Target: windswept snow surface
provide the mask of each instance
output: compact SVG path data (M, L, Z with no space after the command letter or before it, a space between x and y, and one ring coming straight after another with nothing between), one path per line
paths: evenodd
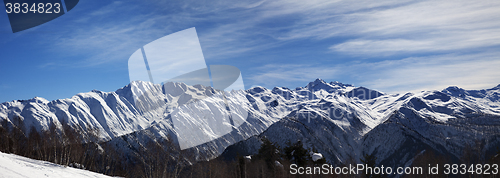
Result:
M60 165L44 161L35 160L20 156L11 154L8 154L0 152L0 177L16 178L37 177L60 178L109 178L109 176L104 175L89 171L69 167L65 167Z

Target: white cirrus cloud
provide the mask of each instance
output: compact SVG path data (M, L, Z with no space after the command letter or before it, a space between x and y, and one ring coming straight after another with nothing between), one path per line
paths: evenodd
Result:
M425 90L440 90L450 86L458 86L467 89L479 89L492 88L500 83L500 70L498 70L500 60L496 60L500 53L495 51L478 54L471 54L463 55L455 54L437 55L421 57L413 57L396 60L388 60L377 62L331 65L325 64L321 66L317 65L297 65L293 64L281 65L267 65L254 69L255 73L247 77L252 83L268 87L276 85L293 87L295 83L302 83L305 85L316 78L322 78L328 80L337 80L341 82L352 83L358 86L363 86L389 93L394 93L417 92Z
M333 52L332 59L337 54L353 55L359 63L344 64L336 57L336 62L327 57L317 58L311 53L311 57L319 62L312 64L301 64L304 58L290 59L288 64L275 64L266 57L262 58L263 67L242 69L242 73L248 74L248 85L283 86L297 86L295 82L308 82L318 78L330 78L341 81L347 80L359 85L363 85L388 92L415 91L426 89L439 89L449 85L456 85L466 88L484 88L500 82L492 76L498 76L499 55L493 51L500 46L500 1L444 1L440 0L428 1L342 1L318 0L306 1L296 0L256 1L235 3L228 0L220 0L195 4L194 0L173 2L157 1L159 8L183 7L166 14L146 13L131 17L127 22L102 20L102 14L93 14L69 24L83 24L88 21L101 19L100 24L77 29L70 35L62 35L58 40L60 48L70 48L74 51L97 52L84 63L97 65L112 61L124 61L135 50L143 44L170 33L196 26L205 58L220 63L250 54L258 54L262 51L280 47L301 40L305 41L306 45L321 48L326 52ZM135 9L127 3L113 3L108 7L121 11ZM362 60L373 57L391 57L394 55L404 56L395 60L377 59L383 61ZM100 13L114 13L107 10Z
M380 55L387 55L399 53L432 52L464 50L493 47L500 45L500 20L494 17L500 16L500 2L494 1L468 2L469 1L425 1L402 6L372 11L346 14L341 17L348 20L340 29L346 31L345 35L356 35L356 37L339 44L332 45L329 49L340 52L345 52L353 54Z

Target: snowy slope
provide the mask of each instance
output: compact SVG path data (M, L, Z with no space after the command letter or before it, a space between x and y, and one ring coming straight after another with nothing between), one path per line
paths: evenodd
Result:
M305 87L300 87L294 90L282 87L275 87L272 91L262 87L255 87L243 92L244 91L233 92L230 96L235 98L235 103L239 102L241 107L248 111L248 117L244 124L239 127L235 127L233 131L211 142L195 147L194 151L207 158L213 158L223 152L225 148L237 142L261 133L271 125L283 118L288 117L294 117L307 120L310 120L310 116L328 115L337 116L332 119L328 116L329 121L323 123L341 129L334 129L337 134L334 136L345 138L342 134L347 134L352 135L348 138L359 138L361 133L365 132L376 126L379 121L366 112L370 109L360 103L361 100L352 96L344 97L346 93L357 88L350 85L345 85L341 83L327 83L320 79L315 81L310 83ZM190 120L200 120L200 118L196 118L196 113L191 111L189 115ZM281 135L288 136L292 136L281 130L277 133L272 135L277 137ZM128 138L126 140L139 140L143 142L142 144L135 143L136 146L145 145L144 139ZM165 137L161 138L149 136L150 140L159 139L165 139ZM328 141L329 137L318 137L324 141ZM316 127L323 124L318 123L310 127ZM328 134L319 132L314 135L323 135ZM167 135L165 134L156 134L152 131L151 133L155 135ZM331 108L342 108L338 110L331 110ZM356 119L350 119L346 117L356 117ZM162 121L160 124L167 123Z
M183 150L183 146L189 148L197 154L199 159L208 159L213 158L221 154L225 148L237 142L261 133L274 123L288 115L293 111L298 109L306 105L315 105L322 100L316 98L328 96L332 98L339 93L347 92L355 88L350 85L346 85L339 83L327 83L319 79L303 87L293 90L277 87L271 90L261 87L255 87L245 91L237 91L227 92L223 95L219 93L214 94L209 98L182 105L164 119L153 122L149 128L119 137L115 138L110 141L111 145L116 145L117 149L122 149L125 153L133 152L133 150L146 150L145 146L150 142L162 142L168 140L170 136ZM359 125L369 124L369 128L375 127L376 123L368 114L363 111L367 108L358 108L365 106L358 104L353 104L358 115L361 115L363 123L355 123ZM351 98L340 98L334 97L341 101L336 101L336 105L340 105L345 100L354 100ZM336 122L344 128L347 128L349 124L345 125L346 121L341 119ZM330 104L335 105L330 102L325 102L323 108L330 108L334 106L325 106ZM224 102L227 102L231 109L227 110ZM328 88L331 91L325 93L324 88ZM230 119L221 119L217 120L216 118L232 118ZM317 88L309 90L310 87ZM329 112L325 110L321 112ZM181 127L182 129L175 128Z
M107 140L126 134L148 128L156 120L164 119L171 112L180 105L185 104L191 101L210 96L215 92L211 87L195 86L188 86L182 83L167 83L164 87L147 82L136 81L114 92L103 92L95 90L87 93L81 93L67 99L61 99L50 101L38 97L28 100L13 101L0 104L0 118L12 120L16 116L21 116L24 120L27 129L33 126L39 131L48 129L52 123L57 127L61 127L61 123L67 123L74 128L77 128L85 132L90 128L97 128L100 132L100 139Z
M381 159L380 162L391 164L402 164L418 152L426 149L460 158L464 150L467 145L474 146L478 140L483 146L483 152L490 153L494 152L500 144L500 116L498 107L500 103L491 101L491 96L498 95L499 90L495 88L481 91L487 91L485 95L481 96L468 94L464 92L464 95L453 95L449 88L442 92L438 91L429 91L420 93L408 98L402 105L389 116L387 120L369 133L364 136L363 146L366 152L371 153L375 152L378 157L387 158L386 160ZM405 149L405 153L400 151Z
M11 178L24 177L36 177L69 178L85 178L87 177L102 178L110 177L108 176L104 175L93 172L75 168L67 167L44 161L35 160L24 157L11 154L1 153L0 151L0 177L7 177Z
M51 101L39 98L23 101L13 101L0 104L0 119L21 116L28 128L32 125L39 130L46 129L53 123L58 126L65 122L78 129L99 128L101 139L129 154L134 154L135 150L148 150L144 147L150 142L161 142L171 138L180 148L193 150L200 159L211 159L226 151L235 153L234 149L240 149L249 154L254 154L260 146L259 138L267 137L273 142L277 142L283 147L287 141L294 142L301 139L306 147L315 148L333 163L344 163L349 157L358 160L362 154L376 153L379 163L401 164L413 159L413 154L425 149L430 149L457 157L462 153L465 146L472 144L478 140L484 142L484 152L489 152L499 144L500 122L500 85L492 89L478 90L466 90L451 86L441 91L428 91L419 93L389 94L337 82L328 82L318 79L302 87L291 89L277 86L271 90L261 87L256 87L243 91L223 92L199 85L189 86L182 83L167 83L162 86L144 82L134 82L114 92L105 92L95 91L77 94L73 98ZM225 149L237 142L235 146Z
M358 161L363 154L370 154L374 153L377 158L377 163L387 165L407 165L419 153L423 150L430 150L459 159L467 145L474 145L478 140L483 146L483 153L492 154L500 144L500 103L498 99L500 86L491 89L481 90L465 90L451 87L441 91L428 91L414 94L412 93L387 95L379 92L360 87L339 93L326 94L321 98L317 95L299 103L299 108L291 112L288 116L274 124L261 134L250 138L226 149L222 156L229 158L234 157L234 153L245 154L256 154L261 144L260 140L263 136L283 147L288 140L292 143L301 140L306 148L314 148L324 155L327 160L334 164L345 163L350 157ZM370 92L377 97L358 97L357 93L366 94ZM291 92L290 96L295 96L294 91L278 88L282 93Z
M339 164L353 156L360 155L362 151L359 146L359 141L365 133L376 127L380 120L373 115L371 110L361 99L353 98L340 94L332 94L320 99L309 100L301 102L298 109L294 110L284 118L270 126L266 131L245 141L228 148L222 155L227 158L234 158L236 153L243 154L256 154L261 144L260 138L265 137L285 148L287 142L294 143L300 139L306 148L314 148L324 155L332 163Z
M146 82L136 81L114 92L103 92L95 90L87 93L80 93L71 98L51 101L39 97L29 100L8 102L0 104L0 120L7 119L11 122L15 116L19 116L24 120L27 130L33 126L39 131L48 129L52 124L59 128L63 123L67 123L74 128L84 132L95 127L99 130L101 141L121 140L132 135L137 135L142 138L160 139L166 139L171 135L183 149L201 145L206 156L211 157L217 156L229 145L241 140L260 133L270 125L286 115L298 106L294 104L288 104L285 99L274 94L269 90L263 88L246 91L237 91L227 92L217 91L212 88L199 85L191 86L181 83L167 83L162 86ZM145 139L129 138L138 142L136 143L125 142L119 144L136 145L131 147L141 147L147 143Z
M288 104L283 97L271 93L273 92L261 87L257 87L247 91L235 91L215 94L208 99L197 101L180 107L168 117L164 120L153 122L150 128L115 138L110 141L111 145L117 145L117 149L121 149L126 153L136 150L144 150L146 145L151 141L160 142L168 140L170 136L182 149L182 145L193 145L189 148L199 155L199 159L209 159L218 156L227 146L261 133L271 125L298 107L294 104ZM184 120L182 129L175 129L179 125L172 119L176 114L178 120ZM224 94L228 103L231 107L229 112L224 105ZM232 125L229 120L222 119L218 120L214 118L229 118L230 115L234 123ZM229 127L221 129L225 125Z

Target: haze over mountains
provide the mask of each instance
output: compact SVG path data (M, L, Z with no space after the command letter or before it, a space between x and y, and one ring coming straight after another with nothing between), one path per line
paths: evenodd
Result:
M292 89L277 87L270 89L256 87L243 91L224 92L200 85L190 86L180 83L167 83L163 86L146 82L136 81L113 92L92 91L75 95L71 98L49 101L38 97L28 100L19 100L0 104L0 119L10 120L19 115L24 121L27 131L33 126L39 131L48 129L52 123L58 128L66 123L73 128L87 132L98 128L100 141L111 143L118 149L132 154L137 150L143 149L148 142L160 142L171 139L179 146L194 151L198 160L207 160L221 155L231 157L240 154L255 154L260 146L262 136L283 146L288 141L293 143L300 140L309 148L316 148L331 164L341 164L352 158L358 160L364 154L375 154L378 163L397 165L409 164L418 153L424 150L430 150L459 159L467 146L481 144L481 151L488 155L492 155L500 144L500 85L491 89L477 90L466 90L456 87L450 87L440 91L426 91L418 93L390 94L337 82L328 82L318 79L305 86ZM178 129L181 122L184 128L192 129ZM136 102L139 95L141 102Z

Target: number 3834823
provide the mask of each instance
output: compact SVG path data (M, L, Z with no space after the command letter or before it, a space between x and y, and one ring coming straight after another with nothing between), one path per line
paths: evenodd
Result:
M62 13L61 4L59 3L10 3L6 3L6 12L9 13L57 13Z

